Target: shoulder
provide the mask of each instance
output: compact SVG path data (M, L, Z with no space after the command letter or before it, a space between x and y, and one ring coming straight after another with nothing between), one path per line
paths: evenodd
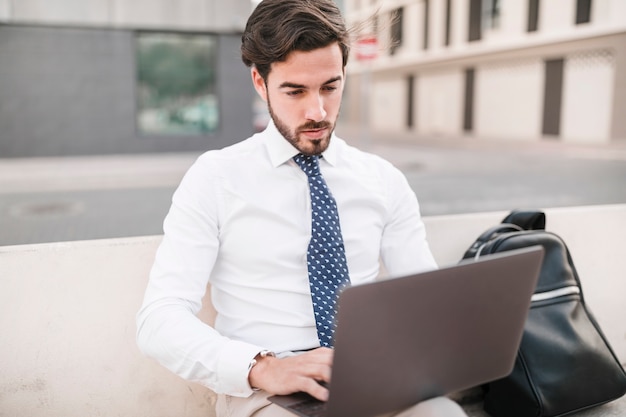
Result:
M212 150L207 151L200 155L191 167L189 171L197 171L206 174L216 174L230 171L247 159L252 156L257 156L263 152L262 146L262 142L257 135L248 138L236 143L220 149Z
M347 143L343 139L337 138L337 151L342 163L347 165L352 169L358 172L366 172L370 174L376 174L383 177L395 178L404 176L401 171L389 161L380 156L360 149Z

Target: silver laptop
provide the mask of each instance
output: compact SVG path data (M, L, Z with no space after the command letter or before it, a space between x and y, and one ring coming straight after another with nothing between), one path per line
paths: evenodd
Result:
M430 398L453 393L504 377L512 371L534 289L536 285L544 254L543 247L537 246L486 256L477 261L464 261L457 265L415 275L346 288L340 295L334 346L335 352L328 401L324 403L302 393L285 396L271 396L269 400L301 416L345 417L350 416L366 417L403 409Z

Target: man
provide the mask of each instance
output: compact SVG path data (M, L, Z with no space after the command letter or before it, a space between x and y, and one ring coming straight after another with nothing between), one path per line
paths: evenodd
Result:
M223 150L205 152L189 170L173 197L172 205L164 223L164 238L158 250L142 308L138 314L138 344L143 351L183 378L201 383L218 393L217 416L277 416L292 415L267 401L269 395L303 391L325 401L329 392L320 382L330 382L333 354L332 341L333 290L326 294L332 306L326 309L316 300L319 287L337 287L374 281L380 272L380 259L392 277L437 267L428 246L417 200L403 175L386 161L347 145L334 134L345 81L345 71L349 50L349 36L338 8L332 0L265 0L253 11L242 37L242 59L250 68L254 88L267 103L272 120L265 131ZM422 403L402 415L464 416L459 406L443 397ZM214 327L207 326L196 317L208 283L217 315ZM314 276L321 251L323 271ZM319 223L331 223L327 232ZM318 201L325 201L318 211Z

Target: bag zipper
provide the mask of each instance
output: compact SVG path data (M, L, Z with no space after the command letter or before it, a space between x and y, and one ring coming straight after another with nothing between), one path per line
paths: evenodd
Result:
M565 296L569 295L580 294L580 288L577 286L568 286L552 290L533 294L531 298L531 302L535 302L547 300Z
M476 252L475 257L474 255L474 260L477 261L481 255L481 253L482 251L489 242L487 241L480 245Z
M531 302L535 302L548 300L566 296L571 295L580 294L581 292L578 286L573 285L539 293L533 294L531 298ZM483 250L487 245L490 241L482 243L477 250L473 260L478 260Z

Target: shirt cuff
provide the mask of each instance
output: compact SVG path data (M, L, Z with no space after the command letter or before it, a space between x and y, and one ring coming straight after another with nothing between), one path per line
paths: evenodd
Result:
M220 358L218 368L218 373L222 392L228 395L239 397L248 397L255 391L250 387L248 378L250 369L249 365L258 353L265 348L243 342L230 340L223 348Z

